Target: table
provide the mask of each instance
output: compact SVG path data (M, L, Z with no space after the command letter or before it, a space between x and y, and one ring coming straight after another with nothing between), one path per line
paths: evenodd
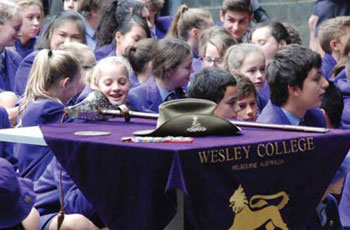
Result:
M230 137L214 137L196 138L193 143L185 144L163 143L122 143L120 137L129 136L136 130L154 128L156 122L136 119L129 124L119 119L109 122L98 122L78 124L48 125L41 126L45 140L38 127L0 130L0 140L5 141L44 145L48 144L56 156L92 204L108 226L112 229L163 229L175 214L176 208L175 187L185 192L185 219L187 229L229 229L233 222L239 223L241 216L234 214L230 201L235 201L245 193L248 201L252 201L249 207L256 210L262 208L252 208L264 200L270 205L278 207L286 193L290 198L279 211L283 221L291 229L302 229L338 166L349 149L349 131L333 130L325 134L289 132L264 129L243 128L241 135ZM75 136L74 131L98 130L111 132L110 136L91 137ZM260 195L281 195L276 199L256 198Z
M325 134L294 132L252 128L244 128L240 135L228 137L210 137L196 138L193 143L123 143L120 138L131 135L133 131L154 128L156 122L134 118L130 124L118 119L109 122L96 122L79 124L45 125L41 126L45 141L108 226L112 229L163 229L174 215L176 211L176 201L174 189L181 189L185 195L185 217L187 229L229 229L234 222L239 223L243 218L239 211L240 200L243 207L249 207L253 212L247 215L252 221L266 205L277 211L272 214L265 215L271 224L280 213L280 224L286 224L289 229L303 229L350 146L350 131L332 130ZM112 135L91 137L73 135L77 131L92 131L108 131ZM245 194L248 205L243 201ZM263 223L250 222L259 226ZM278 196L272 199L273 194Z

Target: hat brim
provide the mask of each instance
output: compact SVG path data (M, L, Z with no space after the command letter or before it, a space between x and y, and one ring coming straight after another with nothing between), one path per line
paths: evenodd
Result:
M159 137L170 136L187 136L191 137L206 136L228 136L237 134L241 129L230 122L217 116L204 114L186 114L184 115L180 115L170 119L162 124L157 128L153 130L143 130L134 132L133 134L139 136L155 136Z
M14 226L18 224L24 220L30 213L33 207L35 202L36 196L33 190L33 183L31 180L24 178L18 178L19 185L20 191L20 196L16 204L17 205L15 205L11 207L7 207L7 211L1 215L0 222L0 228L9 228Z

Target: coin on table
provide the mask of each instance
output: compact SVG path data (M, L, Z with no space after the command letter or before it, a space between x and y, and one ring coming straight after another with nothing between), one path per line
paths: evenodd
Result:
M102 131L80 131L73 133L78 136L103 136L112 134L110 132Z

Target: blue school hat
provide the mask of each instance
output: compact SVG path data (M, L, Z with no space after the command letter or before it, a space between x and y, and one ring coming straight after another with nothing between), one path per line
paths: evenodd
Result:
M9 228L14 226L18 224L26 218L30 213L35 201L35 194L33 190L33 183L31 180L23 178L18 178L13 166L6 160L0 157L0 229L5 228Z
M348 152L348 153L344 159L341 165L338 169L332 180L330 184L332 185L341 179L341 178L346 177L350 170L350 152Z

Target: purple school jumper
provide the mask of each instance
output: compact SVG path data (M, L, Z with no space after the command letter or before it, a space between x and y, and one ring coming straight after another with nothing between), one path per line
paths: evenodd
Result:
M96 60L97 61L98 61L106 57L113 51L115 52L115 49L116 47L114 43L109 43L111 44L107 44L100 47L96 49L94 53Z
M257 119L257 122L263 123L287 125L291 125L291 124L288 118L284 113L281 108L281 107L274 105L270 100L266 105ZM322 112L318 109L312 109L308 110L303 119L302 125L306 126L321 127L326 127L326 122Z
M13 144L9 142L0 142L0 158L3 158L7 160L13 165L16 167L18 162L16 158L13 155ZM11 126L6 109L2 107L0 107L0 129L7 128L11 128Z
M163 101L160 93L156 84L155 78L153 76L144 83L130 90L128 96L128 103L130 107L137 111L143 112L154 113L158 113L159 111L159 106ZM179 93L177 88L175 91L174 99L180 99L184 97L184 96Z
M59 178L61 166L55 157L54 157L45 170L40 178L36 182L34 185L34 189L37 196L35 206L40 213L39 230L43 229L46 224L55 216L57 215L60 210L60 204L59 185L60 183ZM87 201L85 197L77 187L65 170L62 167L62 181L64 196L64 208L66 214L80 214L86 217L91 220L96 217L96 213L91 204Z
M323 76L327 79L329 79L331 75L332 71L337 63L336 61L331 54L327 53L325 53L325 54L322 58L322 66Z
M129 91L128 97L128 101L132 108L137 111L144 112L154 113L158 113L159 111L158 106L163 102L160 94L156 84L155 78L153 76L148 80L142 84L137 87L133 88Z
M173 20L173 17L171 16L160 16L156 19L155 23L156 39L160 39L164 38L167 34L171 24Z
M35 58L39 51L37 50L35 50L25 58L22 61L19 66L15 76L14 92L18 95L23 95L27 82L29 74L33 64Z
M130 79L129 77L130 83L130 88L134 88L142 84L140 83L137 76L135 72L132 72L130 75Z
M37 38L33 38L28 41L28 42L25 46L18 40L17 42L16 40L15 46L16 52L23 58L24 58L28 55L34 51L34 48L37 42Z
M16 72L20 64L22 59L18 53L5 49L4 52L5 55L4 64L0 70L0 91L14 91L15 79Z
M338 74L334 80L335 85L336 85L341 92L343 97L344 104L344 108L342 113L341 122L341 127L344 129L350 129L350 85L347 81L346 76L346 70L344 69Z
M14 156L18 158L19 164L18 162L19 176L29 178L35 181L39 178L46 168L52 159L53 155L48 147L44 146L33 145L27 144L15 144L14 151ZM30 103L23 112L21 123L22 127L36 126L40 124L60 123L63 115L64 106L60 103L56 101L49 99L36 99L35 101Z

